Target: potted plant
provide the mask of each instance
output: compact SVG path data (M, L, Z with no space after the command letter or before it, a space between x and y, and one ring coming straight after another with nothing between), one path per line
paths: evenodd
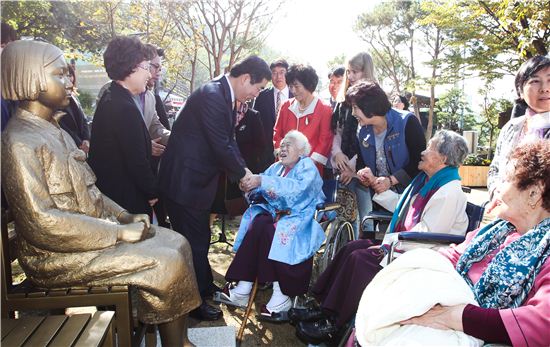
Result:
M462 185L466 186L475 187L486 187L487 183L487 177L491 161L480 156L475 154L471 154L466 157L463 164L459 169L459 174L462 180Z

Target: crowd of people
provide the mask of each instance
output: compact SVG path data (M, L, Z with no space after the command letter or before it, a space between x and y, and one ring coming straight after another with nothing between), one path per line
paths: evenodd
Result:
M187 345L187 315L200 320L219 320L224 313L210 301L246 308L255 282L272 286L272 296L260 310L260 318L269 322L293 322L298 338L314 345L333 340L357 317L350 342L360 345L383 344L372 336L371 320L363 318L377 299L366 294L387 283L375 280L395 268L381 265L388 252L386 245L401 231L434 232L464 236L469 222L458 170L469 151L464 137L450 130L440 130L426 143L423 126L404 95L389 96L378 83L371 55L362 51L329 72L329 102L316 96L319 77L312 66L276 59L270 65L258 56L247 56L221 75L193 91L170 129L164 108L154 91L162 70L163 50L134 37L118 36L111 40L102 57L110 82L101 89L90 130L77 97L75 67L65 61L62 50L50 44L11 37L5 45L2 26L2 187L16 219L20 262L31 282L46 288L102 284L135 286L140 321L159 325L163 345ZM489 175L490 210L496 210L496 221L466 235L465 241L440 252L444 263L451 264L472 292L475 304L433 305L421 314L397 319L396 327L420 326L462 332L481 341L522 346L550 346L550 130L550 58L536 55L522 65L515 79L518 105L526 107L525 115L510 120L501 131ZM335 179L356 198L355 240L345 245L311 287L313 258L326 239L315 208L326 199L322 180ZM243 197L250 205L243 213L234 247L235 255L225 275L227 283L222 289L215 284L208 258L211 234L210 215L220 202ZM364 238L373 225L359 222L374 209L386 209L394 214L383 242ZM317 303L308 307L293 307L293 298L311 292ZM392 319L392 312L380 311L378 315Z

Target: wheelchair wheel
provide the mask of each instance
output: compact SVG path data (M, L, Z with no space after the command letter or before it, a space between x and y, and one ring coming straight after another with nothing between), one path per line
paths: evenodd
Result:
M351 223L345 221L341 221L338 226L334 235L334 237L329 241L333 244L324 255L328 261L327 265L332 261L339 250L349 242L354 240L354 232Z
M317 264L318 267L317 274L322 273L334 258L338 251L350 241L354 239L353 227L349 222L337 219L331 223L327 227L328 234L324 249Z

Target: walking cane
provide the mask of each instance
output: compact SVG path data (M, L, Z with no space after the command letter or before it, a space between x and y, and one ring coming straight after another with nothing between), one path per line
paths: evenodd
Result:
M241 342L242 343L244 332L245 327L249 316L251 311L252 305L254 301L256 295L258 283L258 280L256 279L253 285L252 291L249 300L245 313L245 315L240 327L237 337L237 344L239 347Z

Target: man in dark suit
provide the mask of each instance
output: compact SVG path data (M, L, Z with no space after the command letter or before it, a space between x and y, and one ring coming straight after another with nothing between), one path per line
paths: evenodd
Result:
M270 164L274 163L273 131L280 106L288 99L293 97L292 93L290 93L285 76L289 66L286 60L282 59L278 59L270 64L273 87L262 91L255 101L253 108L261 113L264 130L264 135L269 145L267 146L265 155L268 165L262 168L262 173Z
M225 171L227 177L233 181L246 181L252 173L246 167L235 141L235 101L245 102L256 97L271 78L271 72L266 62L254 55L235 65L228 74L210 81L191 94L173 126L171 135L161 161L159 173L160 190L165 202L172 227L187 238L193 251L193 261L198 284L203 301L200 307L191 314L195 317L204 320L215 320L220 318L222 314L221 310L206 303L204 299L218 289L214 284L208 255L211 232L209 224L210 209L215 197L220 172Z

